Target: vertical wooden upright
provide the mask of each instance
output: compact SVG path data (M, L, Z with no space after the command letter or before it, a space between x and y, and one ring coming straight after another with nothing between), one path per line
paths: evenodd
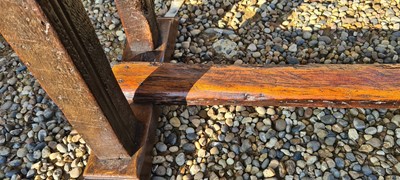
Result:
M141 131L141 123L137 121L115 78L89 19L80 0L0 0L0 32L12 47L49 95L64 113L70 123L84 138L98 159L107 159L130 158L138 149Z
M132 54L132 57L149 51L153 51L159 44L159 30L154 11L154 4L153 0L116 0L116 3L121 20L123 24L127 40L126 46L129 47Z

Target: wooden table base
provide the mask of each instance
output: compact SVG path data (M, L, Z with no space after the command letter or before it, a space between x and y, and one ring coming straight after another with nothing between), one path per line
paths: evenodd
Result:
M160 111L159 108L152 105L131 105L132 109L138 119L143 121L144 128L140 149L129 159L119 159L101 160L97 158L95 154L91 154L87 165L83 175L85 179L149 179L150 177L152 162L152 158L151 154L152 150L155 140L155 136L154 136Z

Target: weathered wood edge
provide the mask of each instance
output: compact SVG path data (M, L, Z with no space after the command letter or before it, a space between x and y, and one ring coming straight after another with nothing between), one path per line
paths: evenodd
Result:
M83 175L87 179L150 179L151 170L152 162L152 158L151 154L155 140L155 136L154 136L157 125L157 122L161 111L159 107L150 104L140 105L135 105L131 104L132 109L134 112L144 125L143 138L140 142L140 147L138 151L129 159L100 160L94 155L91 155Z
M133 115L121 91L114 87L119 87L116 82L92 27L86 16L86 12L79 0L62 1L36 0L17 1L13 0L1 0L0 5L0 31L32 73L38 80L49 95L61 109L71 124L85 139L99 158L103 159L129 157L133 154L135 146L134 141L135 131L129 130L131 123L134 119ZM98 84L99 79L104 84Z

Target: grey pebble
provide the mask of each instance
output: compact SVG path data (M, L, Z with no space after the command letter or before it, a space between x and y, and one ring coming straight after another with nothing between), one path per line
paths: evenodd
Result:
M161 152L165 152L167 149L168 148L167 145L163 144L165 143L159 142L155 145L155 146L158 151Z
M321 117L321 121L325 124L331 125L335 123L336 121L335 117L332 115L326 115Z
M361 120L357 118L356 117L353 121L353 123L354 127L358 130L362 130L365 129L366 126L364 121Z
M286 129L286 121L282 119L277 119L279 120L274 121L276 131L277 130L278 131L282 131Z

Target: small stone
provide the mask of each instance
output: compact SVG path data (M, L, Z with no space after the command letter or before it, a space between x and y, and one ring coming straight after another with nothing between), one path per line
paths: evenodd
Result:
M228 158L226 161L227 164L229 165L233 165L234 164L234 160L232 158Z
M377 129L374 127L369 127L365 129L365 133L371 135L373 135L377 133Z
M12 101L7 101L1 105L0 108L2 110L8 110L12 105L13 104Z
M275 110L272 108L268 108L266 113L269 115L275 115Z
M297 44L293 44L289 46L288 50L291 52L297 52Z
M185 159L185 154L184 153L180 153L176 156L175 161L176 162L178 166L180 166L184 165L186 160Z
M399 172L400 174L400 162L396 164L395 165L394 167L398 174Z
M327 36L321 36L317 39L320 41L322 41L326 43L326 44L330 44L332 40Z
M195 164L196 165L192 165L190 168L190 174L193 175L194 175L200 171L201 169L199 165Z
M189 32L194 36L195 36L201 33L201 30L197 29L194 29Z
M168 148L167 145L163 144L165 143L159 142L158 142L155 147L156 147L156 149L160 152L165 152L167 149Z
M357 109L353 108L349 110L350 114L353 116L357 116L359 113Z
M353 124L354 126L357 130L361 130L365 129L366 126L364 121L363 121L359 119L355 118L353 121Z
M219 151L217 147L214 147L210 149L210 153L211 155L215 155L219 154Z
M373 147L371 145L367 144L364 144L360 146L359 151L368 153L372 151L373 151Z
M70 171L69 172L70 177L73 178L78 178L80 176L81 172L81 168L77 167L74 168Z
M307 148L311 148L313 151L314 152L318 151L319 150L321 145L320 144L318 141L309 141L311 142L307 143Z
M293 160L289 160L285 162L285 164L286 170L289 175L293 175L294 174L296 169L296 165L294 161Z
M165 143L171 145L175 145L177 142L177 135L174 133L172 133L168 135L165 140Z
M26 177L27 178L31 178L36 174L36 170L35 169L31 169L27 172Z
M336 157L335 160L336 166L339 168L344 168L345 164L344 160L342 158Z
M264 177L267 178L274 177L275 176L275 172L272 168L268 168L264 170L263 173Z
M282 119L279 119L275 121L274 120L275 128L277 131L284 131L286 128L286 121Z
M204 158L205 156L206 158L206 151L203 149L199 149L197 153L198 157Z
M44 140L47 136L47 131L43 129L41 129L38 133L38 140L42 142L44 141Z
M304 33L303 31L303 38L306 39L310 39L312 35L311 32L309 32L305 31Z
M259 52L256 52L252 53L252 55L254 58L258 58L261 57L261 53Z
M18 148L17 155L17 156L21 158L25 157L28 152L29 151L25 148L20 148L19 150Z
M10 154L10 148L4 146L0 146L0 156L6 156Z
M189 113L187 109L186 109L179 115L186 119L190 118L189 117Z
M182 150L183 149L185 153L189 154L193 153L196 149L195 145L191 143L186 143L182 146Z
M325 124L330 125L334 124L336 121L335 117L332 115L326 115L321 117L321 121Z
M260 116L264 116L266 113L266 109L263 107L258 107L255 109Z
M253 44L251 44L246 48L249 50L253 52L257 50L257 49L256 45L252 43Z
M160 176L164 176L166 173L166 168L163 166L158 166L158 168L157 168L155 173Z
M352 128L353 129L349 129L348 135L350 139L355 141L359 139L359 135L356 129Z
M15 85L18 81L19 80L15 77L11 77L11 78L7 80L7 83L11 85Z
M237 44L233 41L225 39L221 39L217 41L212 45L212 46L216 52L223 55L227 58L231 58L238 54L237 53L236 49L237 47ZM254 54L253 55L254 57Z
M318 159L317 156L307 156L306 158L305 156L306 163L307 165L311 165L315 163Z
M59 152L63 153L67 153L67 147L63 144L57 144L57 146L56 147Z
M396 115L392 117L391 121L399 127L400 125L400 115Z
M367 144L369 144L374 147L377 148L378 148L382 145L382 141L378 138L374 137L370 139L367 141Z
M296 57L292 57L290 56L286 58L288 59L287 60L288 64L294 65L295 64L299 64L300 63L298 59Z
M170 119L170 124L174 127L180 127L181 125L181 123L179 119L180 118L174 117Z
M15 159L11 161L7 164L10 166L15 167L21 166L22 162L22 160L20 159Z

